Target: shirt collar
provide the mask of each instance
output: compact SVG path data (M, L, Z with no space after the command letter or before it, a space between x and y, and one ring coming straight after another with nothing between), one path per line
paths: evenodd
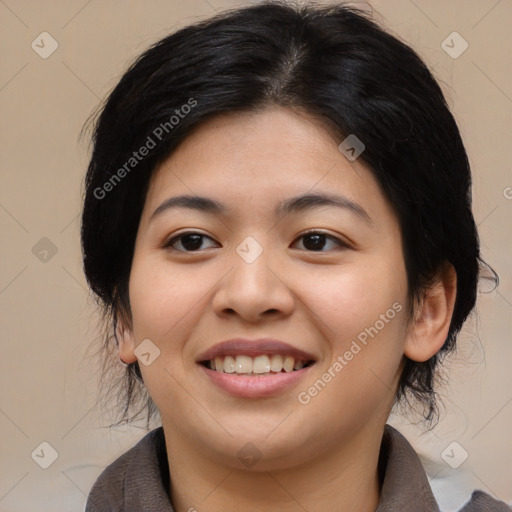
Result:
M384 468L384 473L379 504L375 512L439 512L439 508L433 494L425 472L418 456L405 437L390 425L386 425L383 436L379 459L379 467Z
M379 469L383 476L379 504L375 512L440 512L419 457L404 436L391 426L385 425L379 458ZM169 499L169 472L163 428L159 427L148 434L139 444L140 448L127 470L124 486L124 493L126 510L157 510L161 512L174 512Z

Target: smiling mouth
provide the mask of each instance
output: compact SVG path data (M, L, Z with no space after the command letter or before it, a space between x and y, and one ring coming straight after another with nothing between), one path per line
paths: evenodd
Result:
M200 364L210 370L220 373L224 373L245 376L265 376L274 375L278 373L290 373L311 366L315 362L312 360L307 360L298 359L290 355L284 355L275 354L271 355L259 355L255 357L251 357L246 355L228 355L205 361L201 361Z

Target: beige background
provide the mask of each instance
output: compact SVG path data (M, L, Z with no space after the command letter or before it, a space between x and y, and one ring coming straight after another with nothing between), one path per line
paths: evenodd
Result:
M107 429L108 420L96 407L98 371L88 356L98 344L97 317L82 274L79 238L79 217L82 181L87 163L87 147L76 144L79 131L92 110L114 85L129 62L150 44L178 27L237 4L227 0L66 1L0 0L0 81L1 157L0 224L2 231L0 285L1 358L0 417L0 512L82 511L89 488L104 467L146 433L140 427ZM441 81L466 143L474 173L474 211L481 235L483 255L501 276L500 290L479 296L478 319L467 324L456 355L446 367L451 384L443 390L445 407L443 420L431 434L421 435L421 430L397 417L393 419L422 455L433 487L444 511L456 510L476 486L512 504L512 299L511 244L512 186L511 159L512 77L510 56L512 11L511 0L372 0L377 19L417 49ZM42 469L30 455L45 440L59 455L49 469ZM440 45L455 30L469 43L468 49L455 60ZM58 49L45 60L30 45L45 30L58 42ZM452 469L440 455L454 441L446 453L455 461L466 451L469 456L458 469Z

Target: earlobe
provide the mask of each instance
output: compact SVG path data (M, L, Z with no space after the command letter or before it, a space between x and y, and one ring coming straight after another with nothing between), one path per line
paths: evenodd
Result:
M455 304L457 288L457 279L454 267L447 262L441 268L433 284L426 289L412 321L408 337L406 342L404 354L410 359L419 362L427 361L439 351L447 338Z
M126 328L123 321L119 321L115 323L115 331L119 354L121 361L126 364L130 364L138 360L134 353L135 347L133 333L131 329Z

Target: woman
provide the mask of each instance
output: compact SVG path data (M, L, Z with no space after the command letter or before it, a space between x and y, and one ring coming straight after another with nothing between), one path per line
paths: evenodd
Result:
M86 511L342 511L439 511L418 457L403 436L385 423L395 402L411 397L423 404L427 423L436 417L433 382L439 357L454 348L456 336L475 302L480 260L477 232L471 210L469 165L460 135L437 83L415 52L356 11L343 7L292 7L274 2L227 13L178 31L153 46L131 66L107 100L96 125L82 220L82 242L86 277L111 320L119 357L126 366L126 418L143 384L149 395L149 414L158 410L162 424L101 473L90 494ZM477 490L462 511L506 511L510 507Z

